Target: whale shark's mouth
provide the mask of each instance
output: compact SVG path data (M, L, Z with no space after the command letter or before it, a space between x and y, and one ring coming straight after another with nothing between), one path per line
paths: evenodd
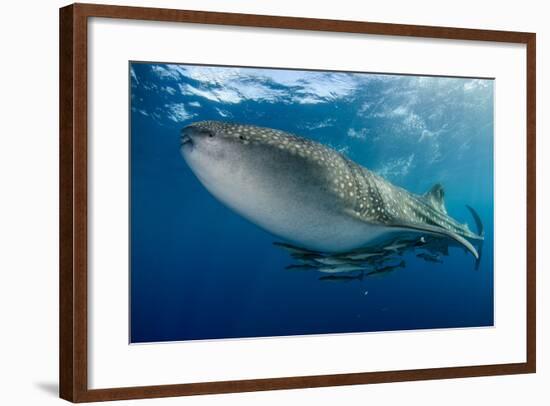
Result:
M192 140L190 136L188 135L183 135L185 136L181 137L181 146L183 146L187 144L192 144Z
M194 144L193 140L189 135L185 134L180 139L180 148L183 154L184 153L190 153L194 148Z

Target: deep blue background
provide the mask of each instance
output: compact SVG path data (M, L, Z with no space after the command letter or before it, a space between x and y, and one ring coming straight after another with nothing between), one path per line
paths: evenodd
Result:
M493 325L493 81L405 76L240 70L133 63L131 69L131 342L140 342L436 328L484 326ZM284 270L291 261L287 253L271 245L276 238L235 214L210 195L187 167L179 152L179 130L190 122L206 119L226 120L277 128L318 140L347 154L350 158L413 192L422 193L437 181L445 185L448 213L476 229L464 205L472 205L481 214L486 234L481 267L475 272L473 257L454 247L441 265L406 256L407 267L383 277L343 283L317 280L323 274Z

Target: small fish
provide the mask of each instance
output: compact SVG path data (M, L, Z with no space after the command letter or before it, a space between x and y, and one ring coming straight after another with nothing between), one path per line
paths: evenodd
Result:
M407 250L412 249L426 245L428 240L426 236L422 236L418 238L399 238L389 242L385 245L381 245L383 246L379 247L385 251L390 251L396 253L401 253Z
M399 253L407 249L412 247L414 243L409 242L411 241L406 241L400 242L402 241L398 241L394 242L389 245L383 247L384 250L389 251L396 253Z
M419 253L421 254L417 254L416 256L425 260L425 261L437 263L441 263L443 262L438 255L434 255L426 253Z
M326 273L341 273L357 271L362 271L366 268L365 267L361 265L349 265L345 264L343 265L329 266L325 267L321 267L317 269L319 272Z
M380 275L389 273L399 268L404 268L406 264L406 263L403 259L399 264L395 265L387 266L381 268L375 269L375 270L368 273L367 272L367 276Z
M365 252L367 253L347 254L343 258L354 260L366 260L372 258L384 256L386 254L383 252Z
M339 257L319 257L319 258L312 259L318 263L326 265L340 265L359 264L360 262L361 261L356 261L352 259L345 257L337 258Z

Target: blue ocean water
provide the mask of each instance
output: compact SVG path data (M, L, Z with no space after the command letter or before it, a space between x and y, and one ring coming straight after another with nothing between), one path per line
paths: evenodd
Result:
M493 80L418 76L220 67L147 63L129 64L131 108L131 200L130 339L131 343L207 339L488 326L493 325ZM474 270L474 258L459 248L450 248L450 255L442 257L443 264L428 262L405 253L406 267L381 277L343 282L319 280L320 272L298 272L284 269L293 262L286 251L272 245L274 241L282 241L236 214L213 197L191 172L179 152L181 128L199 120L221 120L275 128L316 140L346 154L349 158L414 193L423 193L436 183L443 184L448 214L476 229L466 204L477 209L486 230L480 269Z

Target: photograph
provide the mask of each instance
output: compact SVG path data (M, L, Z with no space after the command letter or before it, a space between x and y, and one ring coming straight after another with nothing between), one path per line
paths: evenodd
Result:
M494 82L492 78L445 77L389 73L350 72L132 61L128 71L130 110L130 343L141 343L435 329L492 327L494 322L493 249L493 184Z
M330 406L401 405L439 406L512 405L545 406L549 403L550 355L540 343L550 331L550 279L540 275L549 265L550 217L542 214L550 204L550 142L542 142L550 129L539 102L550 99L550 80L540 80L550 65L550 26L544 2L464 2L449 4L440 1L340 2L206 0L79 3L34 0L4 3L3 42L2 191L3 269L1 370L6 378L2 405L60 406L64 404L216 406Z

